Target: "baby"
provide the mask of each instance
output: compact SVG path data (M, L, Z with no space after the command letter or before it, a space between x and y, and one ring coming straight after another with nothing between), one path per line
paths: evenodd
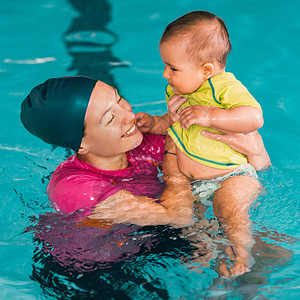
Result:
M141 131L157 134L169 134L176 145L176 149L173 154L177 155L178 166L183 174L190 178L193 192L202 203L212 200L214 212L223 226L231 245L232 252L230 256L235 255L235 261L230 270L230 275L239 275L249 270L250 249L252 244L248 211L259 192L260 185L257 180L256 170L248 163L245 156L235 151L224 143L206 138L205 131L228 133L248 133L256 130L263 125L262 111L259 104L242 84L236 79L232 73L225 72L226 59L231 49L228 31L223 20L211 13L204 11L195 11L184 15L167 26L160 41L160 53L165 66L163 75L168 81L166 92L169 113L162 116L153 116L143 113L137 113L137 123Z

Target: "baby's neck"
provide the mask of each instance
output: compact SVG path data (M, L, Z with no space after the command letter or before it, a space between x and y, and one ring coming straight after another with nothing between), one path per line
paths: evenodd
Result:
M209 79L214 77L222 73L223 72L225 72L225 68L215 68L215 69L214 73L209 76L204 82L208 81ZM201 88L201 86L205 83L202 83L196 91ZM195 92L195 91L191 93L189 94L191 94Z
M223 72L225 72L225 66L224 68L216 67L213 74L207 79L208 81L208 79L213 77Z

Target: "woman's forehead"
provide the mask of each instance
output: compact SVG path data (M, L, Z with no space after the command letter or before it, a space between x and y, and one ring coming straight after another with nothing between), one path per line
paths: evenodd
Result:
M91 95L91 97L89 105L94 106L94 105L103 107L110 106L111 102L115 102L117 97L118 97L118 93L116 89L103 82L99 81L98 81Z
M88 106L86 112L85 119L85 123L89 123L89 121L96 120L97 123L111 108L116 101L118 96L117 90L114 88L104 83L105 82L98 81L92 92Z

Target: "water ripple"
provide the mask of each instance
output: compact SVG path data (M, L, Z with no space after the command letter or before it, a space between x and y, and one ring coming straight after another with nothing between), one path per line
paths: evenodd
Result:
M74 33L65 36L65 40L68 42L72 42L89 43L98 44L103 46L107 46L111 45L115 43L116 39L115 35L109 32L101 31L95 32L97 31L82 31Z
M53 61L56 61L57 59L53 57L46 57L44 58L36 58L32 59L18 60L6 59L5 58L4 63L21 64L41 64Z
M27 149L22 148L24 149L22 149L18 147L12 147L1 145L0 144L0 149L4 150L13 151L25 153L33 156L39 156L39 154L33 153L29 151L31 150Z

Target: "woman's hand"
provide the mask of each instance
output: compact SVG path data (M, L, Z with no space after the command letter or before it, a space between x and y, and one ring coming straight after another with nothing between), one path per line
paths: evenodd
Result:
M228 145L236 151L241 153L247 156L249 162L254 166L256 170L260 170L265 168L271 165L270 159L268 154L266 150L262 139L259 133L255 131L245 134L240 133L230 134L222 134L205 131L202 131L202 135L208 138L222 142L226 143Z

